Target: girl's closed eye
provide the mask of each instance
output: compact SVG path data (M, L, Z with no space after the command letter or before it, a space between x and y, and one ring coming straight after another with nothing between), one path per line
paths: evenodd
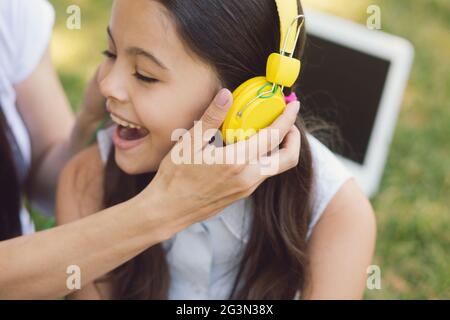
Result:
M147 77L143 75L136 71L134 74L135 78L141 81L148 83L153 83L158 82L158 80L153 78Z
M111 59L115 59L117 57L116 54L115 54L108 50L104 50L102 53L106 58Z

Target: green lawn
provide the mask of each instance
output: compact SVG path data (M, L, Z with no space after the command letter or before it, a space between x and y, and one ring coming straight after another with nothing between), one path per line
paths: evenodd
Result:
M382 30L408 38L416 47L416 56L410 83L408 87L380 191L373 201L378 221L378 238L375 263L380 266L382 274L382 290L367 291L366 297L370 299L427 299L450 298L450 102L450 0L304 0L305 7L319 8L364 23L367 17L366 9L369 4L377 4L382 8ZM78 106L83 86L102 58L100 53L106 46L105 28L107 24L111 0L92 1L84 0L51 0L57 11L57 23L53 45L54 58L66 91L74 108ZM76 3L82 8L82 29L72 31L65 28L66 7Z

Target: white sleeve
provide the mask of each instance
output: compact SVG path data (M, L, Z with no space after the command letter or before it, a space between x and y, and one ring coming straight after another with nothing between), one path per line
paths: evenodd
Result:
M307 237L309 238L315 226L321 217L330 202L345 182L353 177L350 173L333 153L317 139L310 135L308 135L308 140L310 144L312 156L313 174L312 199L312 207L311 220L308 229L308 233Z
M110 153L113 147L112 135L115 128L116 127L112 126L111 127L104 129L98 131L97 136L97 142L99 147L101 159L105 166L109 158Z
M13 84L17 84L29 77L36 68L42 58L44 53L50 42L55 16L54 9L47 0L0 0L1 29L0 34L0 51L4 52L2 59L6 59L8 67L7 74L9 81Z

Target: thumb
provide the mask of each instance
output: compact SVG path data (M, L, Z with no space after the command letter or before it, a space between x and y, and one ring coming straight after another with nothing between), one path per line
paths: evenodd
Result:
M221 89L216 96L198 123L200 125L205 138L204 143L202 147L205 145L213 138L214 134L210 134L208 131L216 130L220 128L224 121L233 103L233 97L231 92L227 89ZM207 136L206 133L211 136Z

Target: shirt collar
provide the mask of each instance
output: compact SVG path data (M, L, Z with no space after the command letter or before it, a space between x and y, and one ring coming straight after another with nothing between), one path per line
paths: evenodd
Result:
M233 203L212 217L202 222L193 225L189 227L189 231L198 233L206 231L210 222L220 220L233 236L247 244L251 230L251 224L253 219L252 202L251 198L244 198Z
M238 239L247 244L250 234L251 230L251 225L253 217L252 204L252 198L245 198L235 202L226 208L216 216L221 219L230 232Z

